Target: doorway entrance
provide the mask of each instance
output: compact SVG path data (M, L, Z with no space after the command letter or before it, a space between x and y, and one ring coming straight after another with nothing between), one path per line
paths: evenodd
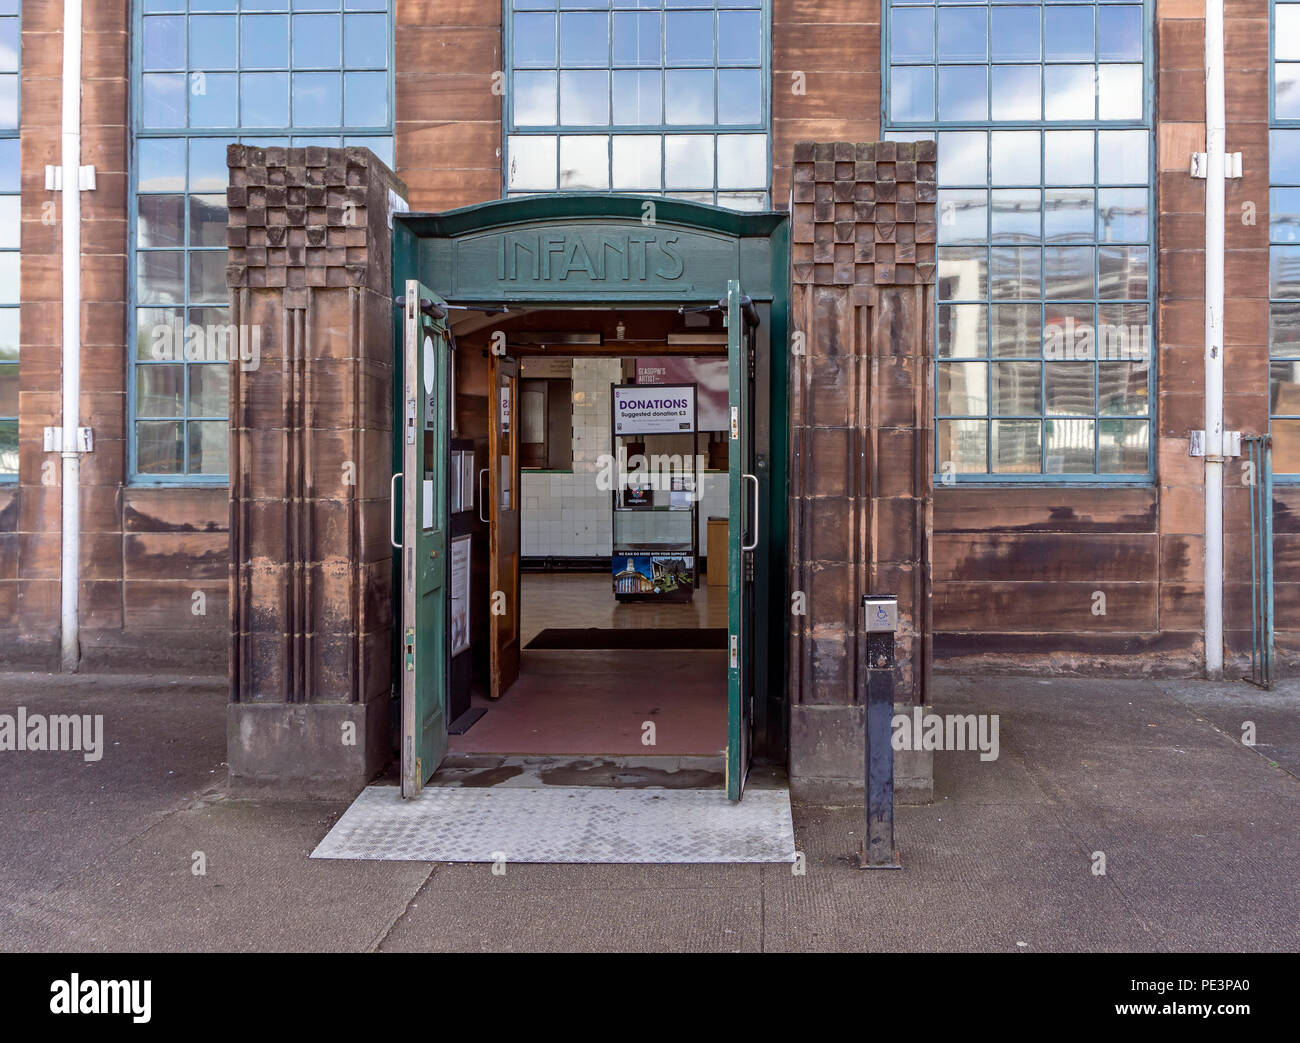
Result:
M771 565L784 531L784 461L777 467L771 416L785 417L783 382L773 409L773 343L782 343L785 257L782 215L746 215L660 200L656 221L643 223L639 199L559 200L584 212L537 221L537 200L510 201L450 214L399 218L394 234L395 279L405 300L398 409L401 476L393 482L402 522L394 563L400 593L403 795L415 796L449 750L454 754L714 757L729 797L739 801L752 758L783 756L783 642L770 638L784 631L784 584ZM761 275L751 295L740 277Z

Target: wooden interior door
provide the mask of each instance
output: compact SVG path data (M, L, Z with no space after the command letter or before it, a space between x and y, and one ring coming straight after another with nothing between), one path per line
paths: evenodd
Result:
M518 413L519 367L518 361L492 353L490 357L489 440L490 562L490 697L499 698L519 677L521 652L520 629L521 484Z

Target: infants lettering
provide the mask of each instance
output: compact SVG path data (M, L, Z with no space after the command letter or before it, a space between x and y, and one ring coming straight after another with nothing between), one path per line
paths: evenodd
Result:
M678 248L679 236L641 233L587 234L573 232L552 234L530 233L507 233L499 238L497 254L497 278L503 281L529 281L564 282L572 277L581 277L594 282L644 282L651 279L670 281L680 279L684 270L683 257Z

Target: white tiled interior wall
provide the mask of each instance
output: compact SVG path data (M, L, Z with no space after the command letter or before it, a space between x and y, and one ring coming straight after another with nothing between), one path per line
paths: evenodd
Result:
M522 552L525 557L609 557L612 553L613 530L611 493L596 488L598 459L611 451L610 420L610 384L621 382L622 368L620 359L574 359L573 364L573 429L574 461L572 473L525 471L522 477ZM707 518L728 516L727 474L705 474L703 481L703 498L699 506L699 554L705 554ZM673 518L650 513L636 516L635 524L672 525Z

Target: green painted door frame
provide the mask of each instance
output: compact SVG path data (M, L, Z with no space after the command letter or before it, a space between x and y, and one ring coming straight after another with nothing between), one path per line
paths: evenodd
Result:
M751 464L744 491L750 510L758 484L758 541L754 550L748 647L753 654L746 680L753 702L749 755L785 764L788 732L787 653L788 469L789 425L787 384L790 265L788 216L778 212L748 213L684 201L624 195L557 195L500 200L439 213L394 214L392 283L399 297L407 279L417 279L455 306L599 307L654 308L726 303L733 280L751 298L761 322L752 335L757 361L752 375ZM394 470L401 470L400 435L395 431ZM400 387L394 395L395 417L401 416ZM395 553L395 592L400 577Z
M392 486L401 485L400 597L401 601L401 790L403 798L414 798L444 758L447 749L448 609L447 605L449 410L449 331L445 303L417 280L406 280L403 299L402 408L397 425L403 460L402 472L394 474Z
M750 764L754 700L752 663L753 653L752 587L753 555L761 535L759 481L753 471L751 341L748 318L753 312L753 303L743 296L739 281L734 279L728 281L724 320L728 335L729 411L728 451L729 481L728 566L728 731L725 783L729 800L740 801Z

